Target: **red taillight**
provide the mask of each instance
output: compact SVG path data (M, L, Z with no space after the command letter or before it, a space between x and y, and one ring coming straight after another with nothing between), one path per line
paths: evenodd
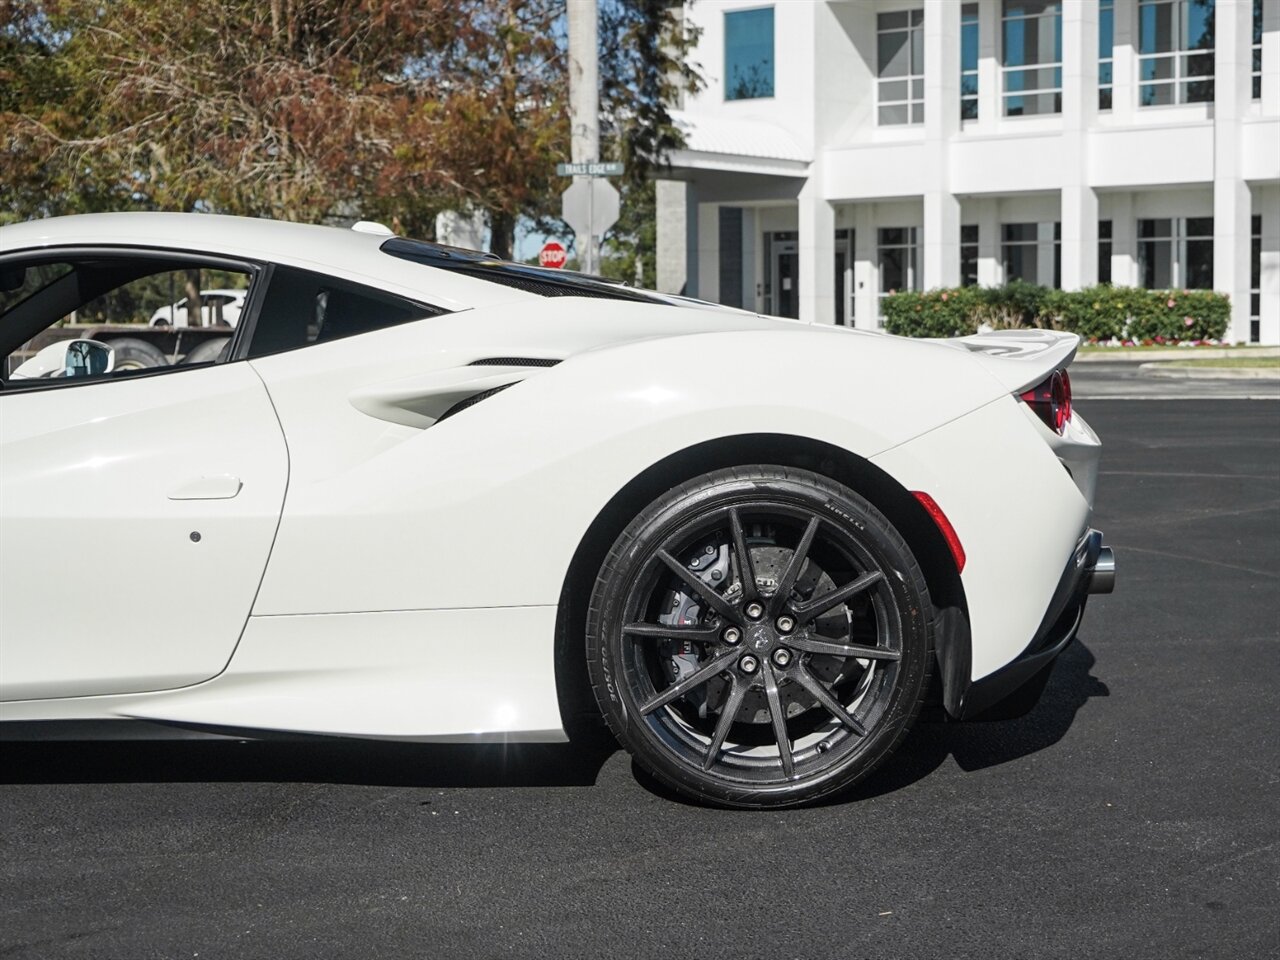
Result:
M1057 433L1062 434L1071 416L1072 396L1069 376L1065 368L1054 371L1047 379L1020 394L1020 398L1035 412L1043 422Z
M927 493L920 491L913 491L912 495L917 499L932 519L942 535L953 557L956 567L957 573L963 572L966 560L965 552L956 532L948 519L934 499Z

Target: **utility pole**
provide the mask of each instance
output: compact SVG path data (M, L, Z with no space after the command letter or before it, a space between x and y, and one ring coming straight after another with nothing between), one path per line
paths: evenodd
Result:
M569 94L571 129L571 158L574 163L596 162L599 158L598 10L597 0L567 0L569 71ZM588 229L586 237L579 237L584 269L588 274L597 272L597 237ZM594 222L593 210L588 210L588 222ZM576 181L591 178L575 177Z

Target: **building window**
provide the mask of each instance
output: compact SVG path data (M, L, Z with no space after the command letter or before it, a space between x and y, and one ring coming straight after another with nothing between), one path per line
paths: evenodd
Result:
M878 121L880 125L918 124L924 121L924 59L923 10L917 9L879 14L877 19L878 81Z
M920 290L922 277L919 252L917 227L904 228L882 228L878 230L879 296L881 300L887 295L903 290Z
M730 100L765 98L774 96L774 9L768 8L728 12L725 15L725 99Z
M1250 303L1250 343L1260 343L1261 309L1261 260L1262 238L1262 215L1254 214L1251 219Z
M1140 103L1143 107L1212 101L1214 97L1214 0L1139 0L1139 59Z
M1020 223L1002 225L1002 258L1006 283L1020 281L1035 284L1043 284L1051 278L1051 285L1056 288L1060 286L1061 264L1060 254L1061 248L1060 223L1053 223L1052 251L1045 251L1040 239L1041 223ZM1051 258L1050 263L1043 263L1041 257L1046 254Z
M1060 0L1003 0L1002 65L1005 116L1021 116L1061 113L1062 65L1062 21Z
M718 234L719 244L719 282L718 301L722 305L741 308L743 304L743 208L723 206L719 208Z
M1143 287L1150 289L1213 289L1213 217L1203 218L1182 218L1146 219L1138 221L1139 250L1139 268Z
M1262 0L1253 0L1252 23L1252 36L1251 95L1253 100L1260 100L1262 87L1262 53L1263 19Z
M978 282L979 236L979 225L962 225L960 239L960 273L962 286L976 286Z
M1111 110L1113 105L1113 59L1114 37L1114 0L1100 0L1098 30L1099 39L1098 66L1098 110Z
M965 3L961 11L961 73L960 88L961 120L976 120L979 115L978 90L979 86L978 62L979 58L979 26L978 3Z
M1112 280L1112 271L1111 262L1113 250L1113 226L1111 220L1099 220L1098 225L1098 257L1097 276L1099 284L1110 284Z

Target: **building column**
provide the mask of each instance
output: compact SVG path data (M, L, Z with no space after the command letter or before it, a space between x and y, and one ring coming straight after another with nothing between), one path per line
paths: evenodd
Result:
M1126 192L1109 195L1109 200L1112 213L1112 232L1111 281L1114 286L1139 286L1136 226L1134 212L1133 193Z
M977 130L984 132L994 129L1000 118L1002 110L1000 56L1001 6L1000 0L979 0L979 16L978 113Z
M924 13L925 78L924 83L925 135L925 182L923 192L923 235L921 239L924 289L958 286L960 281L960 202L949 190L949 144L960 128L960 110L959 97L961 4L951 0L925 0Z
M1041 286L1051 288L1055 287L1055 247L1059 246L1055 239L1055 222L1037 222L1037 270L1035 282Z
M879 285L877 255L877 228L874 215L874 206L869 203L858 203L853 206L854 224L853 276L854 290L854 326L859 329L875 330L878 326L878 291Z
M1251 99L1252 4L1241 2L1217 4L1215 18L1214 180L1214 288L1231 298L1231 321L1226 337L1229 341L1247 341L1249 332L1250 255L1251 235L1251 197L1248 185L1242 176L1242 120Z
M1001 286L1004 282L1001 255L1001 243L998 201L993 198L983 198L974 201L979 234L978 255L978 284L983 287Z
M1114 25L1113 46L1113 92L1111 116L1115 126L1126 126L1130 124L1137 107L1137 89L1135 82L1137 75L1138 21L1138 0L1115 0L1113 18Z
M1095 0L1063 0L1063 126L1062 143L1064 179L1060 197L1062 289L1075 291L1097 283L1098 199L1089 182L1089 134L1096 121L1098 97L1098 8Z
M1260 275L1260 343L1280 346L1280 185L1270 184L1255 188L1258 209L1262 218L1262 229Z
M822 196L822 178L817 164L810 167L810 175L798 198L798 258L799 320L809 323L835 324L834 284L835 236L835 213L833 205Z
M693 202L691 185L683 181L657 179L655 183L656 215L656 288L659 292L680 295L690 295L690 280L696 286L697 241L696 202Z
M719 292L719 205L712 203L697 203L697 267L695 296L710 301L717 301Z

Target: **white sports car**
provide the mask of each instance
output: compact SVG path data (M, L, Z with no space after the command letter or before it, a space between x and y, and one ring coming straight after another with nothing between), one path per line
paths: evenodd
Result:
M0 729L6 736L247 735L262 731L421 741L555 741L601 717L654 778L695 799L742 807L798 805L845 788L886 757L930 700L960 719L1039 692L1054 658L1074 636L1089 593L1111 590L1115 559L1089 524L1100 444L1071 404L1066 371L1077 337L1033 330L929 342L773 319L409 239L365 223L351 230L199 215L113 214L36 221L0 230L0 373L40 350L66 357L50 373L5 379L0 395ZM121 370L106 344L75 336L64 318L129 286L193 268L243 275L250 295L229 347L204 360Z

